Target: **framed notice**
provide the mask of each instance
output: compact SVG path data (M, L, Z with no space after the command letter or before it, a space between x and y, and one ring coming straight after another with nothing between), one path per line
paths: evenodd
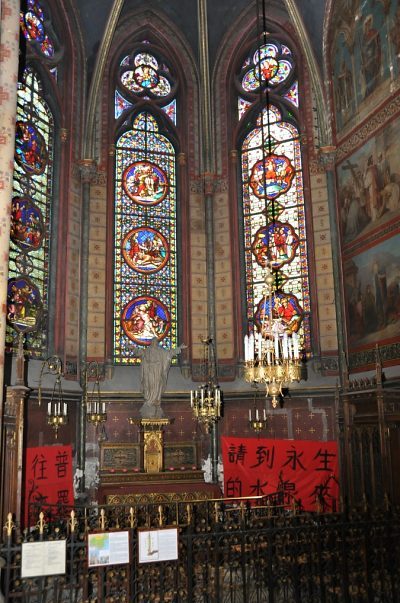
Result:
M116 532L95 533L88 535L88 563L89 567L125 564L129 564L129 531L118 531Z
M22 543L21 578L25 578L65 574L66 570L66 540L60 540L56 541L49 541Z
M148 563L172 560L178 560L178 530L176 527L151 530L138 530L139 563Z

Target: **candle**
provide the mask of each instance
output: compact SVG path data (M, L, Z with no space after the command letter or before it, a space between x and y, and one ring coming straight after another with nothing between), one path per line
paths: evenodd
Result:
M251 409L249 409L249 421L251 421Z
M279 358L279 339L278 335L275 335L274 340L275 355L275 359L278 360Z
M258 355L261 360L262 357L262 337L261 333L258 333Z
M249 338L247 334L246 334L244 338L244 345L245 361L246 363L249 359Z
M288 345L288 356L290 360L293 358L292 340L290 337L289 337L287 341Z
M285 332L282 339L282 346L283 358L286 359L288 358L288 340L287 333Z
M258 422L259 418L259 413L257 408L256 410L256 419Z
M51 402L48 402L48 415L51 415Z
M253 361L254 359L254 336L252 332L249 338L249 356L250 354L249 360Z
M293 342L293 354L295 359L298 359L299 357L299 353L298 336L296 332L294 332L292 336Z
M190 393L191 395L191 406L193 409L193 391L192 389Z

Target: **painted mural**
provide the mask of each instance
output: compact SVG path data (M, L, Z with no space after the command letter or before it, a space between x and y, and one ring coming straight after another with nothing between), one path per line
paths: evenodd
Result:
M350 350L355 350L359 347L385 343L399 338L400 332L400 234L398 234L357 255L345 263L345 291L347 302L347 317L349 344Z
M382 101L395 89L400 73L400 9L398 0L338 0L335 4L331 27L331 31L335 32L332 40L331 61L333 76L333 88L335 92L335 111L337 131L344 133L361 121Z
M338 192L340 211L342 237L345 244L349 244L357 238L367 236L371 230L381 227L384 223L397 217L400 212L400 122L398 120L389 124L374 137L367 141L364 146L340 163L337 168Z

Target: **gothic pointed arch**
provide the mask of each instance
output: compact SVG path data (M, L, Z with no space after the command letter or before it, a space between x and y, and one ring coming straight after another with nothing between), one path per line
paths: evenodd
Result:
M68 12L69 3L64 3L60 10L44 1L29 0L21 10L20 20L22 45L20 58L17 100L16 144L14 168L9 267L8 306L8 346L12 348L15 331L26 333L27 349L33 357L41 357L61 345L63 324L59 319L59 310L64 306L63 292L64 286L59 287L56 278L50 278L50 274L56 275L59 251L65 242L60 236L59 217L68 211L67 204L68 192L61 184L71 166L67 166L62 160L68 138L72 135L70 104L66 103L65 90L76 90L71 68L79 63L79 27L75 32L74 46L68 33L75 22L73 13ZM71 60L65 61L67 54Z
M112 109L109 113L110 131L104 135L110 136L115 161L109 163L109 174L113 189L113 203L109 205L113 225L112 246L114 286L112 296L108 298L108 311L113 317L113 328L107 354L115 364L127 364L135 362L135 348L148 345L153 337L157 337L161 345L167 348L175 347L188 333L188 309L186 301L189 293L188 249L189 231L186 227L188 211L188 186L187 163L196 159L192 127L188 124L190 104L193 98L196 77L189 52L179 53L179 45L170 45L169 38L175 29L162 15L156 14L151 20L146 10L133 20L136 31L127 27L126 19L118 25L115 40L106 68L109 74L109 84L104 91L112 102ZM181 34L176 37L181 43Z
M226 35L215 71L214 80L225 77L221 82L217 113L222 116L220 125L222 133L216 144L226 144L226 150L219 148L220 169L229 180L231 223L232 256L238 259L232 262L234 289L232 312L237 318L236 324L241 325L236 331L233 351L239 359L242 353L242 333L250 326L256 325L260 317L265 257L272 263L279 300L284 305L288 302L289 309L299 318L296 324L308 350L312 348L310 321L311 299L308 272L308 259L312 243L305 230L311 216L304 194L304 183L308 182L307 167L301 136L307 127L309 109L304 99L310 94L298 44L293 27L289 25L283 7L279 7L269 18L265 32L257 25L255 11L249 9L242 14L240 34ZM224 98L223 87L231 90L231 95ZM265 183L264 188L257 185L259 175ZM274 250L276 240L280 248ZM282 246L277 235L282 235Z

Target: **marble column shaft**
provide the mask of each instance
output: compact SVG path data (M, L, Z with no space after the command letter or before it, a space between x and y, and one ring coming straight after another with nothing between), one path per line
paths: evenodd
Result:
M10 225L10 221L13 175L15 135L19 49L19 18L20 4L19 0L1 0L0 41L0 391L3 391L4 377L4 358L6 319L6 311ZM2 421L4 400L0 397L0 435L2 432Z

